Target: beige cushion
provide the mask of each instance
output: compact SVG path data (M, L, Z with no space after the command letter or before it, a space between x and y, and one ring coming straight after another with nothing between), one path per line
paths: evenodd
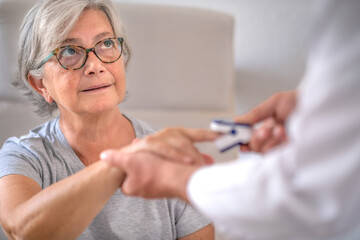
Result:
M133 4L126 4L116 3L118 8L129 39L129 43L133 50L133 58L129 65L127 77L129 96L127 106L134 108L184 110L221 110L228 109L231 97L233 73L233 62L232 39L233 19L230 15L213 11L186 7L173 7L157 5L148 5L144 6Z
M10 78L14 77L16 73L16 55L17 49L19 28L23 18L27 12L34 3L34 1L10 0L2 1L0 0L0 68L0 99L6 98L9 99L18 99L20 95L18 93L16 89L11 86L10 82Z

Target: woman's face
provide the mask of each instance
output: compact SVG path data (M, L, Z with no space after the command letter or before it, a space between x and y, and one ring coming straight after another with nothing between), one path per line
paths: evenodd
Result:
M125 71L124 66L123 57L113 63L102 63L91 50L88 55L88 59L83 67L77 70L67 70L62 67L54 57L44 65L43 85L48 93L49 97L45 99L49 102L53 100L57 103L61 115L68 114L95 114L103 112L116 107L123 100L126 90ZM83 12L78 21L68 35L63 45L78 45L87 48L92 48L98 41L111 37L115 37L111 26L106 16L103 12L96 10L90 9Z

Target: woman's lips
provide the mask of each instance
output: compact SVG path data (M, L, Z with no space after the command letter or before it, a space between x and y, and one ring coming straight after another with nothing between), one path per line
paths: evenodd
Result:
M108 84L104 85L92 86L82 91L83 92L97 91L98 90L104 89L111 86L113 84Z

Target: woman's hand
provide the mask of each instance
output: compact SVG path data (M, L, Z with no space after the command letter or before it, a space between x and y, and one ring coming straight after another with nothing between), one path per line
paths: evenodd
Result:
M296 91L290 91L288 92L284 92L276 93L264 102L245 114L234 118L234 122L246 123L254 125L260 123L262 124L255 129L249 144L241 146L241 151L254 151L264 153L286 141L287 141L287 137L285 127L285 123L291 113L296 105Z

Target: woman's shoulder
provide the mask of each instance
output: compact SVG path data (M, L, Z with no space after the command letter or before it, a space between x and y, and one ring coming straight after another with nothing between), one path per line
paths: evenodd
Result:
M52 119L43 124L31 129L29 133L20 137L12 137L8 139L0 150L0 178L7 175L12 174L24 175L36 181L41 186L47 186L54 182L50 175L58 169L52 164L56 162L58 155L62 153L61 144L61 136L58 132L58 119Z
M49 136L53 136L54 135L56 131L56 127L58 123L58 119L52 119L40 125L35 127L32 129L26 134L19 137L15 137L15 136L8 138L3 145L1 149L2 151L11 150L11 151L23 149L39 149L39 145L43 145L44 143L44 139L49 138Z

